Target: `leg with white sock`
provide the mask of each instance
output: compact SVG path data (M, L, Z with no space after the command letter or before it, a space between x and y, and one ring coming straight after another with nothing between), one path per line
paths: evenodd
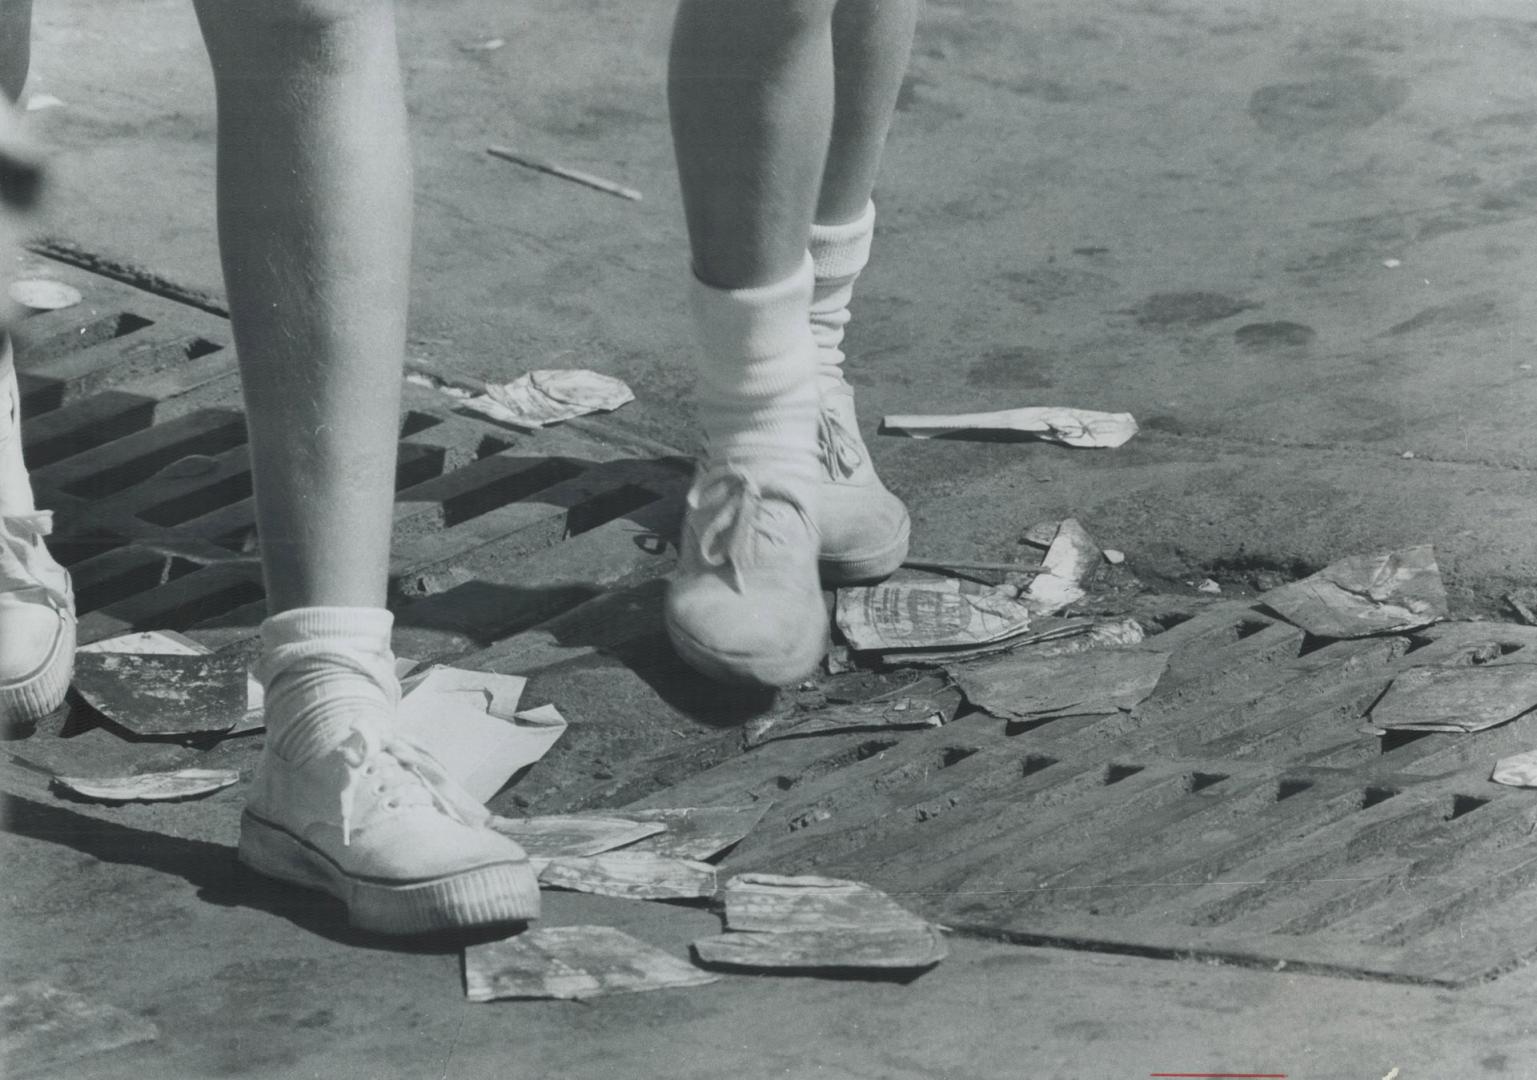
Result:
M220 246L248 413L257 514L269 608L258 672L266 689L267 744L242 820L240 858L262 874L331 892L346 903L353 924L385 933L408 933L523 921L538 916L537 881L521 849L487 827L489 813L455 785L430 757L394 732L399 689L390 652L391 615L384 608L393 504L411 222L410 160L390 0L199 0L197 8L218 92Z
M20 398L4 310L0 310L0 728L9 729L31 725L61 707L70 681L75 645L75 618L69 574L49 555L44 539L51 529L51 514L37 509L22 454ZM0 0L0 157L0 265L9 265L26 212L35 204L41 182L41 167L21 128L21 117L10 105L26 83L30 5Z
M917 0L839 0L832 27L836 90L833 129L809 243L816 279L810 319L818 348L818 384L823 404L819 436L824 474L819 521L822 533L821 572L824 583L837 585L886 577L906 558L911 523L904 505L880 482L859 429L852 388L844 378L842 347L856 280L868 261L876 218L871 195L910 52L917 14Z
M810 674L826 648L827 624L818 577L816 345L807 319L813 282L807 246L832 119L832 0L682 0L675 27L669 73L670 110L693 258L691 305L700 346L698 407L705 443L684 526L680 564L667 599L666 626L681 655L696 668L717 678L773 686L794 682Z

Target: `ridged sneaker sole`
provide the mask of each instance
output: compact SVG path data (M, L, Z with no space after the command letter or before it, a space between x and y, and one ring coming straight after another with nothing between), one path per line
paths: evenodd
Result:
M728 652L706 645L686 630L676 625L669 613L664 619L665 628L677 653L695 671L720 682L775 688L796 684L804 680L814 672L828 648L829 634L826 621L822 620L819 633L807 634L794 650L773 656Z
M537 876L529 862L498 862L431 879L406 882L375 880L348 874L320 850L277 825L247 811L242 814L239 861L262 875L331 894L346 905L353 926L382 934L405 935L532 921L540 916L540 900Z
M850 553L820 553L818 563L819 575L824 586L835 587L874 582L888 577L898 569L908 554L911 528L910 516L904 511L896 531L890 539L872 548Z
M0 684L0 728L33 724L59 709L63 704L72 679L76 644L75 624L73 619L62 620L47 657L37 669L22 678Z

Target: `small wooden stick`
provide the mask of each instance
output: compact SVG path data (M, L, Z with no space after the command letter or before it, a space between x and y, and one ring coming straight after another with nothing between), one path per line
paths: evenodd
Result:
M937 561L909 559L901 563L904 567L933 570L982 571L1036 575L1050 572L1042 567L1026 567L1015 564L951 561Z
M641 201L643 197L639 191L592 174L553 163L522 155L504 147L490 146L486 151L491 155L518 165L578 183L612 195L632 201Z

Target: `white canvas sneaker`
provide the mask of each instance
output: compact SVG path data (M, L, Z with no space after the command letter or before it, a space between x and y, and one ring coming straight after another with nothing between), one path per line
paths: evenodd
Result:
M894 572L907 556L911 525L907 507L880 482L858 427L852 388L840 380L834 388L823 386L818 446L823 470L818 497L817 522L821 536L819 566L822 582L831 587L880 580Z

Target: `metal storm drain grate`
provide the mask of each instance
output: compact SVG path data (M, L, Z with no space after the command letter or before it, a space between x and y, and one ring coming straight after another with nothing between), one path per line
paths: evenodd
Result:
M1406 665L1493 662L1537 654L1537 628L1485 623L1441 625L1416 635L1314 645L1298 630L1239 603L1225 603L1150 640L1174 655L1159 689L1133 717L1055 721L1020 730L978 712L923 733L780 741L738 757L649 799L657 805L700 805L753 795L776 804L726 865L858 878L897 895L946 925L1022 942L1163 956L1185 956L1449 985L1490 977L1537 953L1537 843L1532 795L1487 781L1495 757L1537 745L1537 721L1530 717L1478 735L1376 736L1363 729L1360 713Z
M53 551L72 570L84 642L135 629L216 629L253 632L263 612L247 438L228 323L217 315L74 267L60 265L54 275L82 289L84 304L27 318L18 332L17 362L24 409L23 441L39 503L56 511ZM529 627L608 588L656 576L670 567L670 548L662 540L675 525L688 463L588 424L526 434L455 412L452 398L408 382L401 432L392 578L400 652L425 660L461 654Z

